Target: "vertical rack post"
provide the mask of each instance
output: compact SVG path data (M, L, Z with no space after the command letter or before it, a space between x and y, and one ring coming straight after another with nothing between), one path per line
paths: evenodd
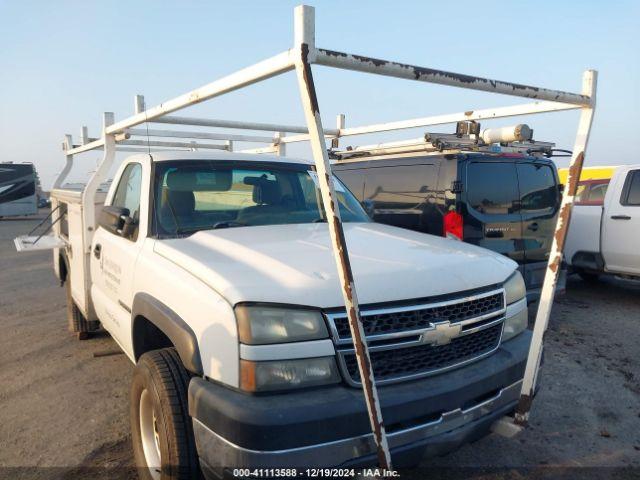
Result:
M338 114L336 119L336 123L337 135L332 139L331 146L333 148L338 148L339 146L339 140L341 132L345 127L345 115L343 114Z
M274 144L276 151L276 155L281 156L286 156L286 143L282 142L281 139L286 135L285 132L276 132L274 136Z
M134 112L136 115L141 113L145 111L145 103L144 96L139 94L136 94L134 98Z
M73 165L73 155L66 153L73 148L73 141L71 135L67 134L64 139L63 145L63 149L65 152L66 161L65 165L62 170L58 175L54 183L52 188L55 189L60 188L67 177Z
M572 209L582 169L592 123L596 101L597 72L593 70L586 70L583 75L582 94L591 97L589 106L582 107L573 152L570 163L567 184L563 194L544 280L534 326L533 335L526 366L521 393L515 415L514 424L522 426L527 426L533 397L535 391L543 348L544 335L547 328L553 302L558 276L560 271L564 246L570 223Z
M295 67L313 155L320 189L333 249L355 351L369 417L377 450L378 462L383 469L391 469L391 460L374 376L362 323L353 275L333 181L311 68L316 56L314 11L312 7L302 5L295 8Z
M83 234L83 249L85 253L90 253L91 242L96 226L95 195L101 184L106 180L114 160L116 148L115 135L111 134L106 134L106 128L114 123L114 114L106 111L103 115L103 131L102 135L104 143L103 157L96 170L91 177L82 193L82 205L83 223L85 227Z

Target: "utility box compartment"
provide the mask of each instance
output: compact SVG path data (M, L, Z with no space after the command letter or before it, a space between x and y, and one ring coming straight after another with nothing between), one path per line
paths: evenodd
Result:
M61 244L52 244L54 265L57 278L64 282L66 275L70 274L72 298L87 320L97 320L90 297L90 290L91 282L89 265L91 240L94 230L85 232L82 199L82 190L70 189L56 189L51 192L52 211L58 208L54 213L52 220L53 224L52 233L54 238L58 238ZM106 196L106 191L97 191L95 205L96 216L105 202Z

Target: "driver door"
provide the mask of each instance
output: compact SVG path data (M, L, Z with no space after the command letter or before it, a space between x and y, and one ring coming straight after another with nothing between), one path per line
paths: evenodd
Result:
M136 227L133 233L128 237L113 233L101 227L98 228L94 237L91 252L91 274L92 282L91 293L96 312L103 326L122 347L126 351L130 351L131 335L131 306L133 299L132 289L135 266L145 237L142 233L141 223L146 226L145 219L141 222L141 205L143 178L143 167L141 163L132 162L125 165L112 199L104 205L126 208Z

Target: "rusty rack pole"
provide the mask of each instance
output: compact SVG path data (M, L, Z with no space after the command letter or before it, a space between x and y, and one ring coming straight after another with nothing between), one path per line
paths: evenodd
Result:
M595 108L596 96L597 72L593 70L586 70L583 76L582 94L590 98L589 105L581 108L581 113L566 186L563 194L546 271L535 321L532 340L525 371L521 393L515 416L514 423L519 426L527 426L529 415L536 386L538 373L542 356L544 335L547 328L553 302L555 290L563 256L563 250L570 222L572 209L583 165L587 145Z
M361 379L367 408L376 446L379 466L388 470L392 468L391 461L380 404L359 308L352 271L332 175L311 68L311 64L316 60L314 8L302 5L295 8L295 66L301 98L309 133L309 137L317 172L318 180L336 262Z

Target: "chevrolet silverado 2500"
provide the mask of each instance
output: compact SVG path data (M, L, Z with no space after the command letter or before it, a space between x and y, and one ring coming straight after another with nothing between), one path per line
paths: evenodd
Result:
M375 451L333 256L313 162L283 157L229 153L174 152L134 155L122 163L107 194L97 197L98 226L90 246L90 283L86 297L83 282L74 283L73 256L81 255L73 212L79 207L72 192L53 191L53 204L71 213L55 226L67 245L55 251L56 270L67 287L70 324L84 335L100 322L135 365L130 402L132 437L136 461L149 477L190 475L200 467L209 476L223 467L360 465L375 463ZM394 464L415 464L423 454L441 454L486 433L494 421L513 410L517 402L530 340L524 282L515 262L497 253L461 242L372 222L351 193L336 179L337 194L361 304L363 320Z

